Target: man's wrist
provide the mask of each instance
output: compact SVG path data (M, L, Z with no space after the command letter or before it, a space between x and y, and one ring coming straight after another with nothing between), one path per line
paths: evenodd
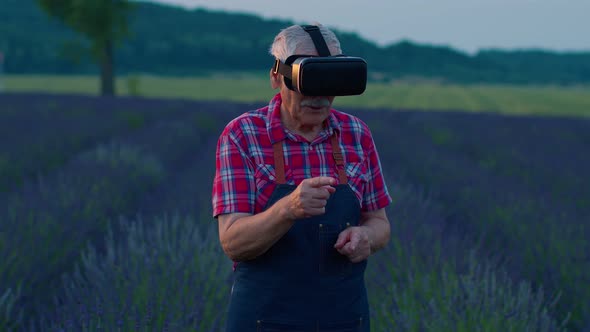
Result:
M367 237L369 244L370 251L370 255L377 251L377 248L374 247L374 238L373 229L370 227L366 225L362 225L358 227L360 227L364 230L367 235Z
M279 219L283 221L290 222L294 222L295 218L289 207L288 202L288 195L277 201L277 202L276 206Z

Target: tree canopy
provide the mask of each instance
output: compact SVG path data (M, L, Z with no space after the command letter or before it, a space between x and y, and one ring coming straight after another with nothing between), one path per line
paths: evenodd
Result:
M122 40L128 33L128 15L132 7L131 3L126 0L37 0L40 6L49 14L83 35L90 41L91 54L98 63L101 70L101 90L104 95L114 95L113 51L114 45Z
M295 23L306 23L262 18L254 15L199 9L191 10L145 2L133 2L134 11L129 11L129 2L112 0L43 0L52 16L45 15L32 1L0 0L0 50L6 54L5 69L7 73L40 73L79 74L100 72L100 67L86 57L75 63L68 59L79 53L80 45L95 50L93 60L98 62L101 46L108 41L119 42L118 47L113 48L113 60L116 65L116 73L147 73L167 75L199 75L214 71L268 71L273 61L268 50L275 34L283 28ZM442 45L426 45L404 40L382 47L355 34L334 29L346 54L360 56L367 60L371 79L421 78L460 83L574 84L590 82L590 52L558 52L547 50L481 50L473 55Z

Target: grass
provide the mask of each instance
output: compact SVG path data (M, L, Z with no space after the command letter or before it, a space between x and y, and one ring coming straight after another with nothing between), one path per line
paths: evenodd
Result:
M392 83L370 83L364 95L341 97L336 99L334 106L373 108L459 110L473 111L478 112L483 111L522 115L526 114L549 115L590 116L590 86L565 87L561 86L520 86L498 85L458 85L450 84L394 82ZM118 94L123 95L136 94L147 97L180 98L203 100L226 100L242 102L254 102L270 100L274 92L265 73L255 74L213 75L209 77L162 77L146 75L137 75L119 78L116 83ZM37 92L85 94L96 95L99 90L99 80L93 76L62 76L21 75L4 77L7 92Z

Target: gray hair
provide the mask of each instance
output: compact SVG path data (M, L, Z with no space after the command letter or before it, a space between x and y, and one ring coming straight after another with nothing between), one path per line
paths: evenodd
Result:
M283 62L291 55L298 53L301 54L312 54L317 52L311 38L308 33L303 30L300 25L293 25L280 31L275 38L269 50L270 54ZM342 54L339 40L332 31L318 23L313 23L312 25L318 26L327 45L332 55Z

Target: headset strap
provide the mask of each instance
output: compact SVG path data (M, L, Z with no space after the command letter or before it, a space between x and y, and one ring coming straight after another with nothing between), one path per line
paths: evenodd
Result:
M304 31L306 31L310 36L318 52L319 56L331 56L329 49L322 35L318 26L312 25L301 25Z
M283 63L278 59L275 59L275 62L273 66L273 73L275 74L279 73L288 78L288 79L292 79L292 69L291 65L287 65Z

